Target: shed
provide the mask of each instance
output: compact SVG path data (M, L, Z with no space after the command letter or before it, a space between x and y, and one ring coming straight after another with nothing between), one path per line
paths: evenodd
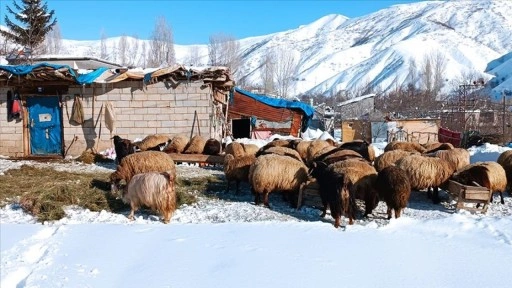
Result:
M271 134L289 135L297 137L306 129L310 120L314 114L314 108L311 106L302 102L270 97L265 95L254 94L236 87L230 97L228 108L228 122L232 125L231 129L233 137L238 138L265 138Z
M165 68L148 70L124 69L111 70L103 67L85 74L80 74L70 66L44 63L34 65L0 66L0 155L19 157L80 155L84 150L100 151L113 147L111 137L115 135L133 140L152 134L166 134L170 136L184 134L188 136L198 134L219 139L225 131L224 123L228 94L234 85L228 69L224 67L209 67L202 70L189 69L180 65ZM83 121L73 121L73 105L82 106ZM20 114L12 114L13 104L21 106ZM115 123L108 123L105 117L112 117Z

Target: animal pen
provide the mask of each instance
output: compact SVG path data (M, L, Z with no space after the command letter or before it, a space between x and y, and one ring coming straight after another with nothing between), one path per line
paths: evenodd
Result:
M130 139L142 138L151 134L161 134L172 135L183 134L191 137L198 134L208 138L220 139L226 132L226 115L229 91L235 86L228 69L223 67L211 67L201 70L189 69L180 65L164 68L148 70L111 69L101 68L85 74L80 74L69 66L41 63L28 66L0 66L0 155L15 157L64 157L68 155L77 156L86 150L99 151L112 147L111 137L115 135Z

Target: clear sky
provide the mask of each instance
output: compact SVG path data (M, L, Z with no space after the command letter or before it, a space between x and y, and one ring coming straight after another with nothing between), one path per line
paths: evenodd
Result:
M167 0L154 1L136 0L46 0L49 10L53 9L59 23L63 39L78 40L99 40L102 29L108 38L125 35L138 37L142 39L149 39L154 28L157 17L163 16L173 29L175 44L187 45L192 44L207 44L210 35L221 33L233 36L238 39L268 34L296 28L301 25L307 24L329 14L340 14L350 18L362 16L396 4L419 2L419 0L384 0L376 1L364 0L298 1L289 0L273 1L242 0L220 1L199 1L191 0L187 1ZM0 0L0 25L6 25L4 20L6 5L12 7L12 0ZM19 4L22 0L14 0Z

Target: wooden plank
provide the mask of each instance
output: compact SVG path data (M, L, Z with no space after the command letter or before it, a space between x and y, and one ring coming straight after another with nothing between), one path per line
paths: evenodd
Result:
M200 163L221 164L225 163L224 162L224 156L222 155L214 155L192 154L187 154L169 153L172 159L176 162Z

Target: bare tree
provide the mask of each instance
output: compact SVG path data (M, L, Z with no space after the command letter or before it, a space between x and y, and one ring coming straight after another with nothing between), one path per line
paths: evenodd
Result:
M261 73L263 85L262 86L264 90L264 93L271 93L276 90L275 89L274 82L273 76L274 78L274 67L276 63L275 64L274 54L272 53L264 53L261 63L260 68L261 66Z
M188 57L185 62L187 62L185 63L192 66L196 66L200 65L201 61L201 59L198 46L192 46L189 51L189 53Z
M209 42L208 47L210 64L213 66L224 66L228 67L233 75L237 78L238 70L241 62L240 51L240 45L238 41L232 36L221 33L209 36Z
M297 60L291 50L284 47L280 47L273 51L275 60L274 71L274 79L276 88L279 95L280 96L285 98L289 96L290 90L293 83L295 74L297 73L298 65Z
M137 62L136 60L137 56L141 56L139 54L139 39L137 35L135 35L131 37L133 38L132 43L128 42L128 50L127 48L128 53L127 62L127 66L134 66Z
M144 68L146 68L147 60L147 47L146 42L142 42L141 47L141 58L139 60L138 65Z
M165 17L162 16L157 19L151 38L150 45L150 52L148 64L152 67L158 67L162 65L174 65L176 62L174 46L173 32L171 28L167 23Z
M100 44L100 58L103 59L108 59L107 49L107 45L106 40L107 42L107 36L103 28L100 33L100 39L101 37Z
M433 90L433 73L432 62L431 58L429 54L426 54L424 57L423 64L421 68L421 76L423 87L427 92L432 92Z
M121 65L125 65L127 64L127 60L128 46L129 45L128 41L127 36L123 34L120 38L118 44L118 48L119 62Z
M433 70L433 91L436 96L439 94L444 85L444 75L446 70L447 62L446 58L443 54L438 51L437 52L432 54L431 57L432 66Z
M418 79L418 70L417 65L414 59L412 58L410 58L408 64L408 69L407 82L407 86L411 86L415 87L417 85Z

